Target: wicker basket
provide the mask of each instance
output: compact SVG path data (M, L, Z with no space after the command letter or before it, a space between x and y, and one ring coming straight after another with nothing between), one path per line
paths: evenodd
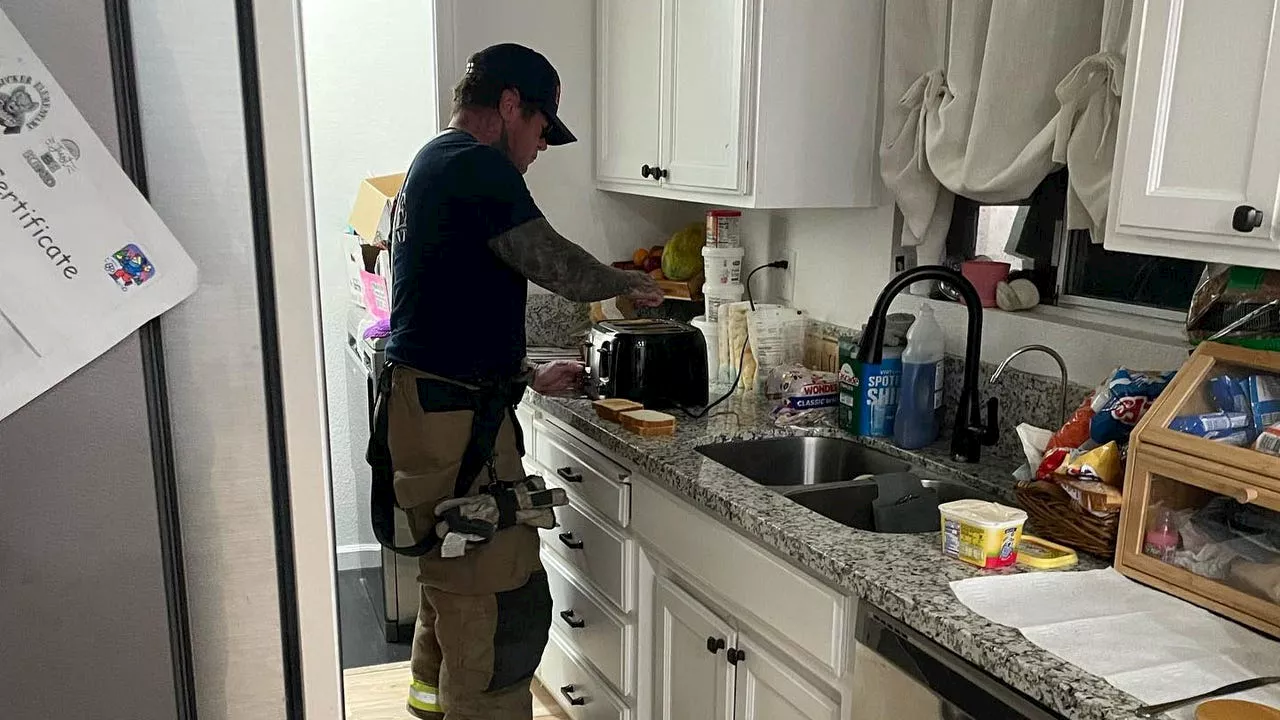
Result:
M1036 535L1097 556L1110 557L1115 553L1119 524L1120 511L1101 517L1091 514L1074 502L1057 483L1042 481L1019 483L1015 490L1017 501L1028 514L1028 531Z

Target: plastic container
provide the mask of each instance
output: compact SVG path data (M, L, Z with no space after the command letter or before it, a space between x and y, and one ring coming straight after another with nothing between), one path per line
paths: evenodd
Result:
M894 444L903 449L918 449L933 443L939 435L939 416L943 401L943 365L945 354L945 336L930 306L923 305L918 318L906 333L907 345L902 356L902 374L893 429Z
M705 306L705 317L708 322L718 322L721 306L732 303L741 301L744 291L744 286L740 284L718 285L712 285L708 284L703 287Z
M742 266L745 252L742 248L720 247L711 247L703 246L702 255L704 259L704 271L705 283L704 287L716 285L727 285L740 283L742 276Z
M728 248L740 246L741 242L740 236L742 213L738 210L714 209L706 212L706 222L705 245L711 247Z
M1010 263L985 260L972 260L961 263L961 275L973 285L977 292L984 308L992 308L997 307L996 296L996 288L999 283L1007 280L1011 267Z
M713 384L719 380L720 371L719 344L720 329L718 322L708 321L705 316L697 316L692 319L691 324L703 333L706 347L709 381Z
M941 520L943 554L985 569L1009 567L1017 562L1023 527L1027 519L1026 511L972 498L939 505Z

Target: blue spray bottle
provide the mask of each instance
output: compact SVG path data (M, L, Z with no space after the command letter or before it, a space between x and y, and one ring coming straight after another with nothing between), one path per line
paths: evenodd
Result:
M945 335L934 315L932 307L924 304L916 321L907 333L907 346L902 357L902 375L898 406L894 421L893 438L896 446L906 449L919 449L937 440L943 397L943 363L945 355Z

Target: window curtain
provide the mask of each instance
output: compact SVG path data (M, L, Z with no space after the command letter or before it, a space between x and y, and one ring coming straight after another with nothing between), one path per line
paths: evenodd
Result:
M892 0L886 3L886 25L883 134L880 150L882 179L896 198L904 219L902 244L916 247L921 262L941 261L955 194L990 204L1025 199L1050 172L1069 165L1068 225L1092 229L1099 241L1105 220L1130 0L1073 0L1067 3L1038 0Z

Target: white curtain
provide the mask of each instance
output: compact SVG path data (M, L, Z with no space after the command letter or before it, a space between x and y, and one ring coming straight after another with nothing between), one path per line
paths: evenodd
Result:
M922 263L941 260L955 194L985 202L1010 202L1026 198L1047 175L1065 164L1070 166L1069 225L1099 230L1104 224L1115 132L1115 116L1123 73L1123 43L1127 33L1129 0L1072 0L1066 3L1037 0L889 0L886 4L886 26L883 135L880 149L882 178L896 199L904 217L903 245L915 245Z

